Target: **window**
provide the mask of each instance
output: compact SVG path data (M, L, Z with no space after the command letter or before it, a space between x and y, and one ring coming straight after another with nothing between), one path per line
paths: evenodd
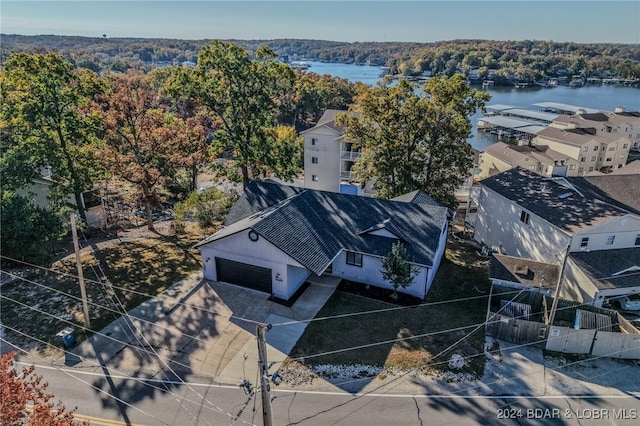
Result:
M610 151L614 151L616 148L615 146L611 146L607 149Z
M312 157L312 163L314 164L318 164L318 157Z
M362 254L357 253L349 251L347 251L346 254L346 263L349 265L355 266L362 267Z
M319 179L318 175L312 175L312 181L316 182L320 180Z
M580 162L585 162L586 161L586 157L581 157L580 160Z
M628 144L626 143L623 144L623 149L624 149L628 148Z
M594 146L593 149L593 151L598 151L598 146Z
M583 248L588 246L589 238L590 237L583 237L581 240L580 247Z
M597 159L597 157L596 156L592 156L591 158L591 162L595 162Z
M583 169L584 171L583 167L579 167L578 169L578 173L583 173Z
M530 216L528 212L524 211L522 211L520 217L520 221L526 224L529 224Z
M582 150L584 151L582 152L587 152L588 150L588 146L584 146Z
M635 241L635 244L633 245L640 246L640 234L637 234Z
M605 244L609 245L613 245L615 239L615 235L609 235L607 239L607 243Z
M576 169L576 165L575 164L571 164L569 167L570 170L574 170Z
M311 141L311 145L315 146L317 142L317 139L316 138L312 138Z
M530 171L531 169L532 171L535 170L535 165L531 165L528 167Z
M591 165L588 169L589 172L594 171L594 167L592 166Z
M606 162L611 162L612 161L612 157L607 157L606 160Z

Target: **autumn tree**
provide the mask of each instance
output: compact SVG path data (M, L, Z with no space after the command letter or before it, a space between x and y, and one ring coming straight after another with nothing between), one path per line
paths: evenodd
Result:
M111 83L112 89L104 119L106 131L104 141L98 155L103 165L113 174L132 184L138 190L137 198L144 207L149 231L153 229L152 208L159 206L162 200L162 186L180 161L180 151L176 148L184 130L178 119L159 104L158 97L146 78L140 74L128 74L114 77Z
M52 187L53 201L60 203L69 194L73 194L77 208L82 218L86 220L81 194L92 187L92 182L99 170L93 158L93 146L100 123L93 99L104 90L98 78L90 69L74 70L73 65L56 54L33 54L19 53L14 55L4 64L0 80L0 91L2 102L0 113L0 128L2 139L2 150L3 166L10 167L11 173L3 173L3 182L16 186L29 184L39 168L50 168L52 172Z
M216 151L229 151L240 171L244 188L248 185L251 179L258 178L271 171L278 177L289 179L295 175L295 161L290 157L279 155L290 151L276 149L276 140L269 135L276 126L280 100L293 83L293 73L290 67L278 61L276 53L265 47L257 49L255 59L250 58L247 52L241 47L232 43L220 41L214 41L200 50L196 71L197 93L199 98L219 123L214 134L213 146Z
M470 136L472 125L469 117L489 99L489 94L471 89L463 75L439 76L429 79L421 89L403 79L393 86L388 79L359 96L356 107L360 114L340 115L337 120L345 126L346 137L353 142L356 148L360 147L363 153L354 166L354 172L361 181L374 181L374 188L380 198L391 198L415 190L422 190L450 207L456 207L454 192L467 176L472 165L472 152L467 140Z
M7 426L17 426L26 424L33 425L64 426L89 425L89 422L74 422L74 410L68 411L60 401L55 406L51 401L54 395L46 392L48 384L42 381L42 377L34 373L35 366L26 367L19 371L15 369L14 364L15 353L8 353L0 356L0 424Z
M178 167L187 172L189 178L188 191L194 191L197 187L197 179L200 170L215 153L210 153L207 141L208 137L213 131L215 123L212 117L205 109L197 95L196 87L197 83L195 72L192 68L184 67L168 67L166 68L157 68L149 74L154 86L159 93L161 102L181 121L177 125L181 127L178 133L178 144L176 148L180 154Z
M391 251L388 254L382 261L383 268L381 271L383 278L391 284L394 290L392 297L397 299L397 289L400 287L405 288L409 286L413 283L413 279L419 270L411 264L406 248L402 243L398 241L392 245Z

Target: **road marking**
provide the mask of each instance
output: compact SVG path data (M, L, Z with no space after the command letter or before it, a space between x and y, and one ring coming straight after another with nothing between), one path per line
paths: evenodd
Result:
M328 391L296 390L297 389L275 389L272 387L271 392L275 392L285 394L304 394L321 395L342 396L365 397L413 398L446 399L535 399L540 400L551 399L596 399L600 398L623 399L631 398L636 399L640 399L640 392L629 392L623 395L603 395L599 394L589 395L545 395L541 396L529 395L452 395L430 394L397 394L365 393L355 393ZM238 390L240 386L234 385L213 384L144 378L137 378L129 376L115 375L108 375L112 379L140 381L153 383L213 388L230 389ZM103 373L90 372L21 362L14 362L14 364L19 364L27 366L33 365L38 368L61 371L72 374L105 377Z
M74 412L72 413L74 420L84 421L88 421L91 425L102 426L144 426L143 424L131 423L127 423L120 421L84 415ZM25 404L25 410L32 412L34 407L33 404ZM50 410L52 413L56 413L59 411L55 408Z

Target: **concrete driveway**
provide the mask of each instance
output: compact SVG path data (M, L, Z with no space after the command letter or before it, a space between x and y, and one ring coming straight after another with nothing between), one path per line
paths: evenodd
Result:
M224 283L205 281L200 273L191 276L154 298L129 311L129 315L119 318L72 350L71 354L55 362L59 365L86 367L108 366L115 371L132 372L144 377L156 377L162 374L192 375L209 377L219 384L236 385L246 379L254 383L257 376L258 366L256 328L261 322L274 325L266 334L268 346L267 357L273 373L277 370L306 328L306 320L312 319L336 289L340 279L328 276L309 278L309 287L290 307L268 300L268 294Z

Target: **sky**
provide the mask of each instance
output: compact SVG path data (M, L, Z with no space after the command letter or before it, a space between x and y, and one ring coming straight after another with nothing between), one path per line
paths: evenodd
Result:
M579 1L519 1L455 1L329 1L298 0L292 1L209 1L112 1L90 0L62 1L1 0L0 5L0 34L43 34L121 37L200 39L265 39L288 38L328 40L349 42L368 41L434 42L458 39L521 40L547 40L559 42L640 44L640 1L583 0Z

